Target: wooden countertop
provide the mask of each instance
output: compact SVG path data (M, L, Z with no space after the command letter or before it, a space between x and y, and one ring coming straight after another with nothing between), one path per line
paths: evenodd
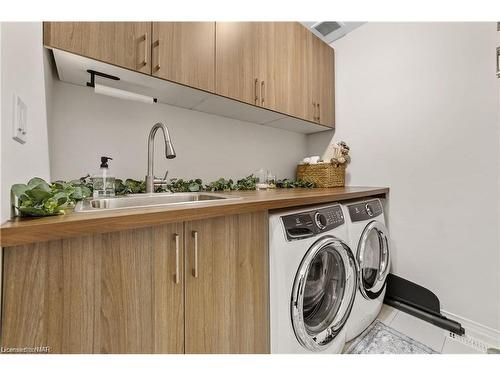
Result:
M207 203L192 203L185 205L169 206L80 213L71 213L63 215L39 218L25 218L8 221L0 227L0 243L2 247L6 247L78 236L116 231L150 226L173 222L188 221L261 210L269 210L339 201L371 196L387 195L389 188L379 187L341 187L339 188L293 189L281 189L262 191L242 191L224 192L220 194L237 196L243 199L228 201L219 201Z

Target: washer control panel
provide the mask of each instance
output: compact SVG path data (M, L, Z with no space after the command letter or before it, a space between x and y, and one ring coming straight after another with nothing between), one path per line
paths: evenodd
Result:
M333 206L322 208L318 210L314 210L286 216L282 217L283 224L285 229L286 236L289 241L308 238L333 229L345 223L343 212L340 205L333 205Z
M369 220L378 216L383 213L383 209L380 200L376 199L368 201L362 202L346 206L348 207L349 214L352 222L364 221Z

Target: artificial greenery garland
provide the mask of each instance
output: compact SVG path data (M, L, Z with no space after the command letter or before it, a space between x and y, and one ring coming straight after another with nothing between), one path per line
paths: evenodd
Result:
M67 182L63 181L56 181L49 184L44 180L37 177L32 179L26 184L16 184L12 186L11 192L17 199L16 207L23 216L49 216L63 214L65 209L72 208L79 201L92 196L93 189L90 174L79 179ZM251 175L236 181L229 179L222 178L204 185L201 179L186 180L174 178L164 185L156 188L155 192L192 192L207 191L256 190L256 184L257 180L255 176ZM119 196L131 194L145 193L146 187L144 181L129 179L123 180L115 179L115 194ZM303 181L284 179L276 183L276 188L313 188L315 184Z

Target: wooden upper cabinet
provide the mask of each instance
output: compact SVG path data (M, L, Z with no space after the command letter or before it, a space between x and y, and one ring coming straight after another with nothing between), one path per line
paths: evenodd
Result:
M216 23L216 93L228 97L288 115L329 126L333 126L334 84L333 80L334 68L333 50L298 22L234 22L234 23Z
M216 22L216 66L215 73L216 89L214 93L254 105L259 105L259 92L260 88L259 71L259 30L262 23L252 22Z
M151 44L152 22L44 22L44 45L63 50L143 73L151 74Z
M311 70L311 61L309 57L308 40L310 32L297 22L270 22L262 23L261 34L261 49L260 72L262 91L261 106L289 115L308 120L308 115L310 111L308 100L309 71Z
M312 101L315 105L313 121L326 126L331 127L335 126L335 87L334 50L311 32L310 39L312 62L312 66L311 75L309 80L310 84L310 89Z
M152 56L153 62L152 74L157 77L211 92L215 92L215 22L153 22L153 52Z
M330 127L334 127L334 50L298 22L44 22L44 44L49 46L155 76L167 80L210 92L256 106Z
M263 80L263 98L260 102L262 106L279 112L330 127L334 127L334 50L299 23L295 22L273 22L263 24L261 35L261 50L260 75Z
M185 289L185 353L269 353L269 327L268 252L267 235L268 221L266 212L256 212L185 223L186 282Z

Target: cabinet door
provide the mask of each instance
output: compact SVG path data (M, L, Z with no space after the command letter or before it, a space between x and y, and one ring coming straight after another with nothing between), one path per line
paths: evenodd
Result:
M41 347L52 353L93 353L94 293L94 271L93 267L94 253L92 249L93 236L74 240L45 242L6 248L3 251L3 290L1 336L1 346L17 348L30 347ZM79 258L78 265L74 260ZM76 310L78 315L72 316Z
M165 79L211 92L215 92L215 75L214 71L215 61L215 22L153 22L153 75Z
M185 343L186 353L269 353L269 311L267 229L268 225L266 212L258 212L191 222L185 224L186 257L185 318Z
M313 41L312 46L314 75L311 81L313 92L313 100L317 105L315 121L325 126L334 127L335 117L335 92L334 88L335 84L334 71L334 50L329 46L311 33L311 36Z
M184 334L182 238L183 224L170 224L148 228L68 239L14 247L4 249L3 278L4 276L1 342L2 347L50 347L50 353L184 353ZM175 234L179 234L179 282L175 283L176 265L176 248Z
M309 72L311 68L310 50L308 46L309 31L297 22L272 22L268 23L262 23L260 36L261 51L259 65L261 81L261 106L273 110L303 119L309 120L310 109L309 104L310 100L308 86Z
M260 89L260 81L258 75L259 45L259 28L261 23L251 22L216 22L216 65L215 70L216 90L216 94L224 96L254 105L259 105L259 99L258 92Z
M151 74L151 33L152 29L151 22L44 22L44 45L64 50L87 57L141 72Z
M180 249L176 249L175 234L182 236L182 223L149 228L103 234L97 256L99 276L97 287L97 293L95 325L94 350L98 353L183 353L183 284L181 273L176 284L176 263L179 262L178 272L180 273L182 262L181 237L177 240Z

